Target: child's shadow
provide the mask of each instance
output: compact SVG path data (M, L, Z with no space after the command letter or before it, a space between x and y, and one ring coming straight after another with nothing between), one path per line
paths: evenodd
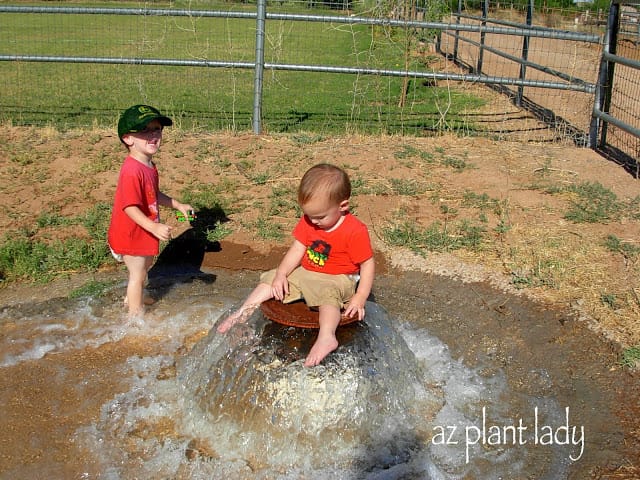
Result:
M162 251L148 274L149 280L148 288L151 292L153 297L158 300L168 293L175 284L182 283L189 283L197 279L208 284L213 283L217 276L200 271L201 266L206 252L216 252L221 250L219 242L207 240L208 233L214 230L217 224L229 221L223 210L218 207L201 209L196 214L196 218L190 222L191 228L169 242Z

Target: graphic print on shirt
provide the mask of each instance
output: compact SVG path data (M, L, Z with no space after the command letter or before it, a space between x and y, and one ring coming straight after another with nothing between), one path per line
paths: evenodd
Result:
M159 215L159 211L156 194L154 187L149 187L146 192L146 198L150 214L149 218L156 222L160 222Z
M308 258L311 263L319 267L324 267L329 258L331 247L328 243L322 240L316 240L307 248L306 253Z

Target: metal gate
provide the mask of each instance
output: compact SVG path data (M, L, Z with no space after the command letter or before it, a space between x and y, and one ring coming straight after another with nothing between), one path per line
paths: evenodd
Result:
M614 0L611 5L607 23L607 29L604 45L590 131L590 146L613 160L622 164L638 178L640 169L640 3L621 0Z

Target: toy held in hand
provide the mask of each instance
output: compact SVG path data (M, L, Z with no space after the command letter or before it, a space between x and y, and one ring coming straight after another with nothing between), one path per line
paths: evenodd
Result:
M184 217L186 216L181 212L177 212L176 215L176 219L179 221L183 222L184 221L188 221L190 222L196 219L195 211L191 210L188 212L188 216Z

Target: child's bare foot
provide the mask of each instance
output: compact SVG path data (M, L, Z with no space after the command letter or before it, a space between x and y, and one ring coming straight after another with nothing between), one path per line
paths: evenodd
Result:
M146 295L144 295L143 298L143 304L148 306L153 305L156 301L153 297Z
M334 335L333 337L322 338L318 338L314 344L305 360L304 365L306 367L310 367L318 365L326 356L338 347L338 342Z
M231 327L237 323L244 323L251 315L259 305L248 305L250 306L243 307L234 312L230 315L216 328L219 333L226 333Z
M143 304L148 306L152 305L157 301L152 297L150 296L145 294L144 296L143 294ZM129 297L125 296L123 302L125 308L128 308L128 298Z

